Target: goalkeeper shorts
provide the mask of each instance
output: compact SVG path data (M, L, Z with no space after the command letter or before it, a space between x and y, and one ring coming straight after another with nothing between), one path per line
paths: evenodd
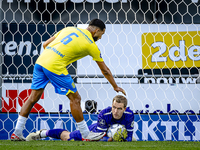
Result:
M65 74L58 75L46 69L38 64L35 64L33 73L33 77L32 82L31 89L37 90L38 89L44 89L49 81L51 82L55 89L55 92L62 95L68 95L71 91L71 93L75 93L77 90L76 86L75 85L73 80L69 74L67 75L63 75Z

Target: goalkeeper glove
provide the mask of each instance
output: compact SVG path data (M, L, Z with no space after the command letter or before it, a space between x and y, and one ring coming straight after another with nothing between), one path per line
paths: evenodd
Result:
M115 141L126 141L127 135L127 130L126 129L122 130L122 128L119 128L117 132L114 134L113 139Z

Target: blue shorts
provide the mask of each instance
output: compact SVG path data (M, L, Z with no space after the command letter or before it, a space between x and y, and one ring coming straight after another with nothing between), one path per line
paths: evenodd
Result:
M62 95L66 95L70 93L74 93L78 90L77 89L75 85L73 80L69 74L67 75L62 75L64 74L58 75L49 71L43 67L38 64L35 64L33 73L33 77L32 82L31 89L37 90L38 89L44 89L49 81L51 82L55 89L55 92Z
M82 137L80 132L81 131L78 130L74 131L70 133L70 137L69 141L73 141L71 140L78 141L82 141ZM97 127L97 123L95 123L93 124L88 127L90 131L96 132L95 131L97 130L95 130Z

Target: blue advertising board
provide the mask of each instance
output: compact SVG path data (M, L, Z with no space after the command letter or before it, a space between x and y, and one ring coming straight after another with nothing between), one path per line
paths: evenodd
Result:
M140 115L136 114L134 122L134 132L133 136L139 141L163 141L167 140L178 141L200 141L200 115L150 115L144 114ZM30 114L26 124L25 129L23 132L25 138L30 132L34 132L41 129L51 129L58 128L67 129L68 131L72 131L76 130L75 121L70 114ZM18 114L14 113L13 114L1 113L0 116L0 140L5 140L10 139L10 136L14 130L14 126L16 125ZM89 125L97 121L97 115L95 114L87 115L89 114L84 114L84 117L88 125ZM48 140L49 138L44 139Z

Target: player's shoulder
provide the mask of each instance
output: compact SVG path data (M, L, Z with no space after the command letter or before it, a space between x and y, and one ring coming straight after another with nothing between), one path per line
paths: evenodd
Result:
M63 32L67 30L75 30L75 27L71 26L67 26L69 27L65 27L61 30L59 31L63 31Z
M104 116L111 115L112 114L111 109L112 111L112 106L111 108L110 106L106 108L101 111L100 114Z
M84 29L72 26L69 26L64 28L61 30L73 32L77 32L84 35L91 35L87 32L90 32L86 29Z
M131 107L127 107L125 111L124 110L124 114L129 115L134 115L134 112L129 108Z
M77 31L81 32L84 36L92 37L91 33L86 29L75 27L74 27Z
M131 110L128 106L124 112L124 119L126 122L127 123L135 122L134 121L134 114L132 110Z
M72 32L75 32L76 31L75 27L69 26L67 27L65 27L58 31L54 36L57 37L59 35L66 36L66 34L68 34Z
M88 48L91 48L92 51L94 49L99 50L98 47L92 37L92 36L91 32L86 29L75 27L74 27L80 34L81 35L88 40L86 41L89 41L89 45L90 44Z

